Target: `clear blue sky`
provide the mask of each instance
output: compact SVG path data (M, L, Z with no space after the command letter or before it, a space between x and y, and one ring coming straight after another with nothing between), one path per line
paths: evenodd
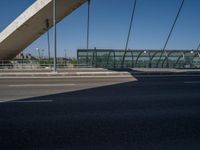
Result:
M134 27L131 35L129 47L131 49L161 49L163 46L174 19L181 2L181 0L138 0L134 22ZM121 49L125 47L125 42L127 35L133 0L92 0L91 9L91 25L90 48L112 48ZM195 49L200 41L200 0L186 0L185 4L172 36L167 47L169 49ZM76 57L76 50L79 48L86 48L86 30L87 8L87 4L84 4L69 16L64 19L63 21L58 24L58 55L61 56L64 54L64 49L68 49L68 56ZM1 31L9 24L30 5L36 0L0 0L0 29ZM47 49L46 35L44 35L26 48L25 52L30 52L35 54L35 48L37 47Z

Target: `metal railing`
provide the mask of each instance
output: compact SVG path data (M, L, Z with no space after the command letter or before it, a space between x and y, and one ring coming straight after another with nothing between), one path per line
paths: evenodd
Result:
M17 59L19 60L0 60L0 70L53 70L54 64L53 65L53 60L46 60L48 59L41 60L43 59L39 60L21 59ZM81 64L80 65L76 63L71 63L65 60L58 60L57 63L57 67L58 69L77 68L91 68L92 66Z
M123 57L126 51L122 50L115 50L95 49L91 49L89 50L78 50L77 55L78 63L79 65L83 64L88 65L95 67L105 68L112 69L117 68L115 69L122 68L180 68L185 69L183 68L191 69L200 68L200 51L194 50L166 50L166 55L163 55L160 59L161 50L127 50L125 56L123 65L122 66Z

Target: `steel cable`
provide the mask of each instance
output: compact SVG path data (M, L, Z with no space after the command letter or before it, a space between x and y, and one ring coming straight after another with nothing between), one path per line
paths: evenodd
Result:
M123 56L122 65L121 67L125 66L124 65L125 58L127 51L130 38L130 36L133 24L133 20L135 13L137 2L137 0L134 0L133 8L131 17L129 29L126 43L125 47L125 51Z
M174 21L171 29L167 37L167 39L165 43L160 56L157 64L158 67L159 63L161 60L163 54L164 52L167 58L167 62L168 60L168 55L167 57L166 47L168 43L173 31L177 21L180 15L180 13L183 7L185 0L182 0L182 2L179 8L178 12Z

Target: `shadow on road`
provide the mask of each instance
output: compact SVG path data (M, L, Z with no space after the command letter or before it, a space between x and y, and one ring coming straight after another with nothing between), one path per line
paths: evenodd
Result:
M200 84L184 84L183 80L199 80L199 77L192 77L192 79L188 77L156 78L142 78L138 77L138 81L125 83L77 91L37 97L0 104L0 149L70 149L103 149L118 149L155 150L159 149L166 150L177 150L200 149L200 94L199 92Z

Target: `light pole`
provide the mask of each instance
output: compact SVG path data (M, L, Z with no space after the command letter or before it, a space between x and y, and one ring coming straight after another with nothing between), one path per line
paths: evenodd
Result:
M55 74L57 71L57 42L56 27L56 0L53 0L53 41L54 55L54 70L53 70Z
M90 32L89 34L90 30L90 6L91 0L88 0L88 12L87 25L87 51L89 48L89 36Z
M66 49L64 50L65 54L65 67L67 64L67 50Z
M45 57L45 53L44 55L45 49L41 49L42 53L41 57L44 59Z
M67 53L66 55L67 50L66 49L64 50L65 56L65 60L67 57Z
M38 48L36 48L36 51L38 51L38 55L39 61L41 56L40 53L40 49Z
M88 11L87 24L87 56L86 61L88 66L88 53L89 45L89 41L90 27L90 8L91 0L88 0Z
M48 51L48 58L50 61L51 56L50 47L50 43L49 30L49 20L47 18L46 22L47 32L47 37Z

